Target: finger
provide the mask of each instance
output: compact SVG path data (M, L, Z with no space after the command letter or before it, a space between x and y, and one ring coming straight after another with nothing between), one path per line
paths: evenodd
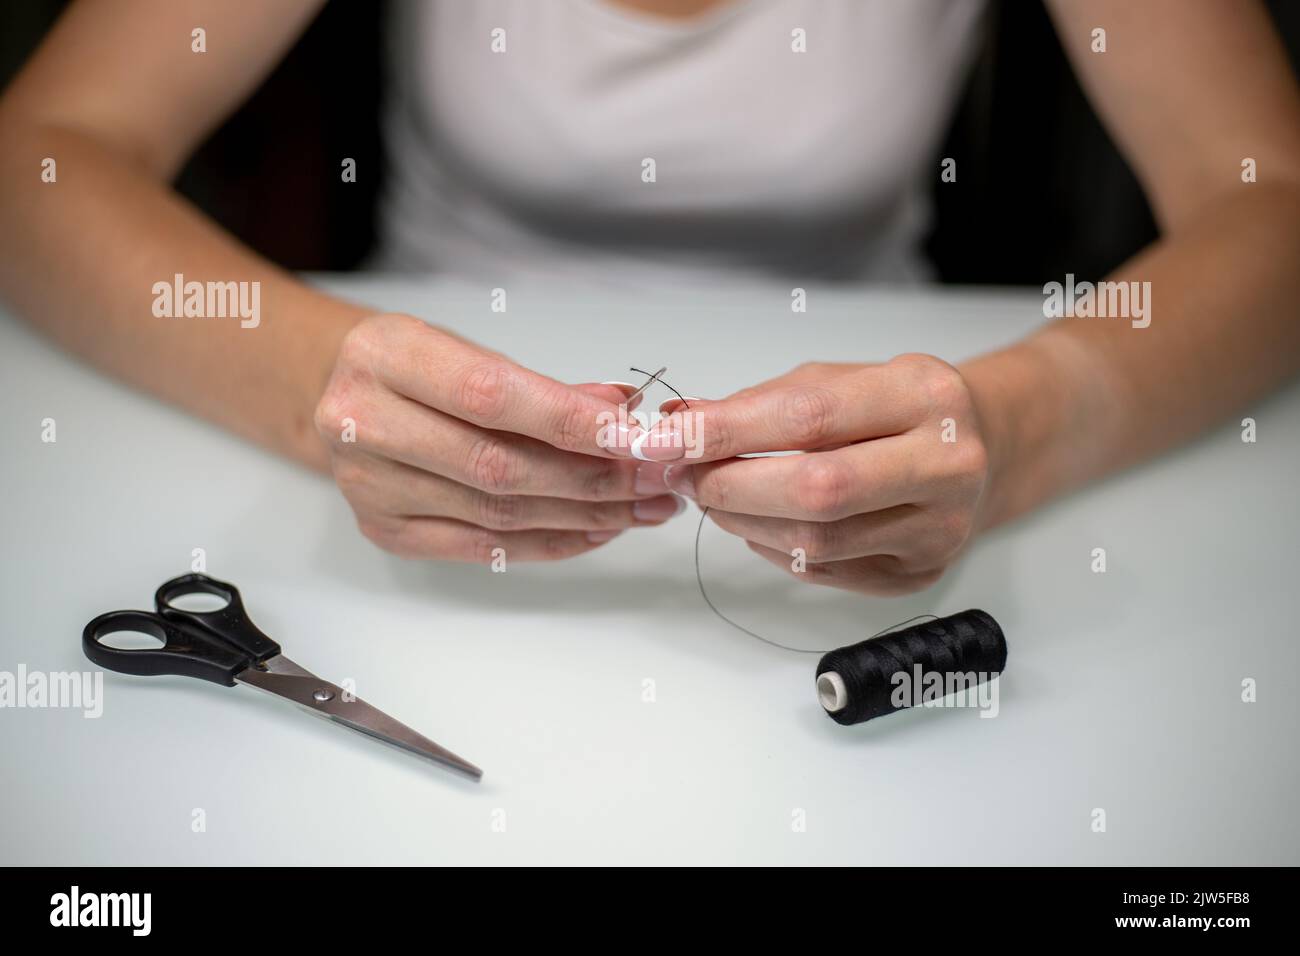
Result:
M914 442L906 435L856 443L833 451L733 459L698 464L676 463L669 466L665 479L670 490L695 500L700 506L753 515L826 522L922 501L927 490L914 475Z
M529 436L558 448L604 458L626 457L639 428L618 430L618 405L534 372L417 321L386 329L392 342L367 345L375 354L375 371L386 385L403 395L446 414L486 428Z
M646 413L637 411L644 399L644 394L635 384L620 382L605 382L601 383L584 383L572 386L599 399L612 402L620 407L620 415L625 408L628 418L627 425L636 427L643 430L649 427L650 421Z
M368 399L369 404L356 412L355 446L377 457L389 458L493 494L525 494L593 501L630 499L666 493L658 466L565 452L533 439L512 433L482 429L397 394L380 390Z
M684 411L688 408L703 408L716 399L698 398L689 399L689 404L679 398L670 398L659 407L659 415L670 415L676 411ZM820 445L808 451L827 451L840 448L853 443L846 441L832 442L828 445ZM642 421L641 425L650 425L649 421Z
M788 554L758 544L749 543L750 549L794 578L813 584L834 587L874 596L897 596L922 590L934 584L942 575L941 569L918 572L906 572L899 569L895 558L880 556L819 564L807 564L803 571L794 570L798 566Z
M746 540L792 556L796 551L809 563L817 564L876 555L890 555L903 558L911 555L910 541L918 534L920 511L912 506L902 506L831 522L811 522L736 513L710 509L707 516L722 529Z
M864 368L861 363L805 362L787 372L734 392L727 396L727 400L757 395L778 388L821 381Z
M549 561L572 557L594 549L620 533L616 531L523 530L519 531L495 531L447 518L419 517L387 521L378 527L364 526L365 535L385 550L405 558L432 559L488 564L498 559L509 561Z
M369 457L357 471L344 467L339 484L354 510L406 517L448 517L494 530L560 529L565 530L607 530L660 524L684 510L684 500L668 493L636 501L592 502L528 495L492 495L400 462Z
M712 400L689 396L680 397L673 396L660 404L659 409L661 415L668 415L675 411L689 408L694 409L707 404Z
M725 398L729 401L738 398L753 396L777 387L825 380L834 376L862 368L861 363L834 363L808 362L780 375L732 393ZM659 409L661 414L666 415L683 408L701 406L713 400L689 396L673 396L660 404Z
M807 362L788 372L732 393L726 397L728 401L739 398L751 397L777 388L802 384L820 382L836 376L858 371L867 366L857 363ZM675 411L704 405L711 400L690 397L685 401L674 397L660 404L660 415L668 415ZM823 446L818 446L818 450L842 446L845 442L834 442Z
M905 365L891 365L866 368L814 384L785 386L745 397L711 403L697 409L675 411L633 442L632 455L651 460L673 461L685 458L712 461L744 454L788 450L806 450L844 442L898 434L920 423L928 408L921 390L916 388L916 375Z
M842 363L808 362L780 375L736 391L726 396L726 401L753 396L781 387L824 381L830 378L862 369L862 363ZM712 400L687 396L683 399L675 396L661 403L660 412L665 415L688 406L694 407Z
M861 363L838 363L808 362L780 375L741 389L726 396L726 401L754 396L778 387L802 384L808 382L819 382L838 375L861 369ZM701 406L713 400L688 396L682 397L674 396L661 403L659 409L661 414L666 415L683 408Z
M627 399L638 391L638 386L624 382L611 381L599 383L582 383L571 386L601 400L610 402L617 405L626 403L629 410L635 410L641 403L644 397L644 392L629 401Z
M685 400L674 397L661 404L660 409L660 416L666 416L675 411L690 409L701 409L714 400L691 398ZM829 450L849 444L849 442L836 442L810 450ZM650 422L642 421L643 426L648 426Z

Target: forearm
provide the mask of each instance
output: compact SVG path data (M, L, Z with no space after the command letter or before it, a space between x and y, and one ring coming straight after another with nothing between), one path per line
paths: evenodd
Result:
M16 311L69 350L114 375L261 444L316 467L325 467L326 456L311 428L312 410L329 374L340 339L365 310L319 293L247 250L126 155L80 132L8 117L0 119L6 148L0 152L0 292ZM256 327L242 327L240 318L156 317L154 284L171 283L178 272L186 281L259 283L260 313ZM40 175L45 156L57 161L57 182L42 182ZM174 313L183 317L183 302L175 302Z
M971 386L990 452L991 474L981 524L998 524L1073 488L1176 444L1278 386L1300 368L1300 189L1290 185L1243 184L1230 198L1222 199L1108 277L1112 282L1151 282L1150 327L1136 328L1125 318L1063 318L1012 347L971 361L961 368Z

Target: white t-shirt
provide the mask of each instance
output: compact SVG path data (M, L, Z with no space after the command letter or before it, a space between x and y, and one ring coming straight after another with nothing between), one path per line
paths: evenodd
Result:
M518 274L677 283L748 274L811 281L912 281L929 274L917 246L928 225L927 192L941 172L937 151L975 43L983 0L732 0L694 19L670 20L597 0L428 0L394 5L393 72L384 126L390 173L381 203L379 267L410 271L440 271L497 282Z

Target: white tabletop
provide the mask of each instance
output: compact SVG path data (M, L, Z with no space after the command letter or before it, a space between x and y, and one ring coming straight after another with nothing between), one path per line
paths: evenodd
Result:
M934 589L904 600L865 599L792 581L707 524L702 567L717 602L735 618L776 638L826 648L852 643L913 614L984 608L1003 624L1010 650L995 720L971 710L918 710L847 728L828 720L814 700L814 656L776 650L732 630L707 611L696 589L692 557L696 509L656 530L632 530L593 554L558 564L485 567L402 562L364 541L333 484L91 372L8 317L0 321L2 491L0 671L89 671L79 640L86 620L107 609L148 606L159 582L190 569L193 548L205 549L208 573L239 585L251 615L299 663L337 684L351 677L359 695L485 769L484 782L473 785L252 691L183 679L104 675L103 716L94 720L73 709L0 708L0 862L57 864L166 863L1049 863L1188 864L1300 863L1295 605L1300 388L1244 411L1258 421L1258 442L1243 443L1238 416L1194 445L989 535ZM490 312L488 287L340 277L323 283L359 300L428 317L566 381L628 379L627 366L670 367L666 379L684 393L715 397L811 358L876 360L912 350L956 360L1011 340L1042 321L1038 294L957 291L845 293L810 288L808 314L791 314L788 288L759 287L657 298L615 291L510 288L507 314ZM1242 702L1242 679L1257 680L1258 702ZM1106 549L1107 572L1093 573L1093 548ZM55 419L57 442L41 442L43 419ZM1106 811L1106 832L1093 832L1094 808Z

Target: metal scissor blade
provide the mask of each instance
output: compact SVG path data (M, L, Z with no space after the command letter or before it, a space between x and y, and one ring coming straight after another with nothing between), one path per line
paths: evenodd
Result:
M282 655L277 655L258 667L250 667L235 676L237 682L259 689L296 704L309 712L478 780L483 775L480 769L379 710L331 683L321 680Z

